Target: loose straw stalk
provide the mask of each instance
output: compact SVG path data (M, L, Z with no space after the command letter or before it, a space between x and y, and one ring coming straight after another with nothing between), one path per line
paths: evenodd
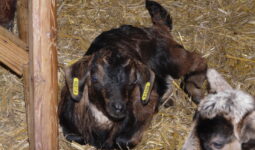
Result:
M227 58L234 59L242 61L250 62L255 63L255 61L253 60L248 59L244 58L234 57L235 56L226 55Z

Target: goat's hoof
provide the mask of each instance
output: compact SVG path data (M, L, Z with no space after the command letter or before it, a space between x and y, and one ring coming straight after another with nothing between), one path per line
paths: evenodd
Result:
M66 139L71 142L73 141L82 145L83 145L87 144L84 142L84 138L80 136L76 135L68 135L67 134Z

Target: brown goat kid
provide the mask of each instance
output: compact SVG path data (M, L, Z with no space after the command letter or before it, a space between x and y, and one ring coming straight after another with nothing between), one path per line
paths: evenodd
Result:
M170 32L172 28L172 21L169 14L162 6L155 2L146 0L146 6L152 18L153 26L149 28L139 28L129 25L124 25L116 29L104 32L97 37L93 42L84 57L80 60L66 69L66 85L62 90L59 111L60 123L63 127L65 136L69 139L84 144L91 144L98 148L109 149L115 148L128 149L137 145L141 139L144 131L151 121L153 116L157 111L160 101L168 89L167 78L170 76L177 78L184 76L184 89L197 103L203 96L201 88L204 81L207 67L205 60L201 58L198 54L186 51L183 46L174 41Z
M138 144L141 139L143 131L147 127L156 111L159 100L159 97L156 90L156 86L152 86L156 76L148 67L136 60L120 55L120 53L107 50L104 50L96 53L90 56L86 56L70 67L66 69L67 86L62 89L61 100L59 107L60 117L60 124L63 126L65 134L68 140L73 140L82 144L87 143L103 149L119 148L124 149L131 148ZM151 84L148 90L146 98L142 100L142 93L147 82ZM75 78L79 78L78 93L76 96L73 91L75 87L73 80Z

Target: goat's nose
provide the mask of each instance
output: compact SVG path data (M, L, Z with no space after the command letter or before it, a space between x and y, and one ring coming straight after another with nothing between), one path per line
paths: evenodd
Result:
M116 112L122 112L125 108L124 104L119 102L114 102L112 105L112 106Z

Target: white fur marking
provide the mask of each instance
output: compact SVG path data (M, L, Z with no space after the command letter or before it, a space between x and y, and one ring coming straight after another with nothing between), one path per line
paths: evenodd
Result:
M214 118L216 115L221 114L226 115L227 118L231 118L231 119L235 124L239 122L246 113L253 110L254 108L254 101L252 97L248 94L242 91L238 90L227 90L223 92L219 92L215 94L210 94L202 100L198 108L199 111L202 117L207 118Z
M196 133L196 128L195 128L197 124L197 123L195 120L192 125L191 130L187 138L186 139L184 144L181 150L200 150L199 141L199 140Z
M210 84L211 91L212 89L215 92L219 92L227 90L231 90L232 88L218 72L214 69L208 69L207 72L207 77Z
M95 119L99 124L104 125L112 125L112 122L107 118L108 117L104 115L101 111L97 109L95 105L91 104L90 105L89 107L92 113L95 118Z
M232 88L222 76L214 69L208 69L207 72L207 77L211 88L217 92L216 94L210 94L202 100L201 101L198 108L202 117L207 118L212 118L219 114L223 114L226 118L230 118L233 122L235 124L237 124L247 112L251 111L255 109L255 105L253 97L246 93L240 90L236 90Z
M165 93L163 94L162 99L164 102L168 102L166 101L169 100L171 98L173 91L173 89L172 84L174 83L172 83L174 79L170 76L166 76L168 77L165 79L167 85L167 89Z

